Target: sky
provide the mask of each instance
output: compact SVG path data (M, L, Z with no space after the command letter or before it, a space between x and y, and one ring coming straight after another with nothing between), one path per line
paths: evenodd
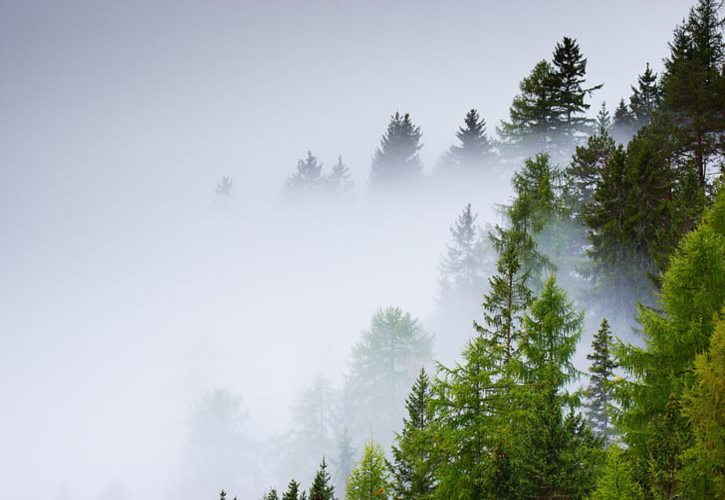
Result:
M290 398L317 370L339 380L349 349L375 309L393 302L425 319L435 305L436 263L448 238L448 226L467 199L420 214L403 208L378 225L353 210L325 218L280 206L280 188L299 160L311 149L328 168L341 153L356 180L358 194L364 192L370 161L392 112L409 112L424 134L421 157L428 171L451 144L467 110L476 107L492 132L505 116L521 80L565 36L575 37L588 61L588 83L605 85L592 98L593 110L604 100L613 108L648 62L659 72L674 26L688 13L689 1L397 1L367 0L273 1L0 0L0 402L0 496L20 499L54 495L65 480L76 498L95 498L106 484L120 478L135 492L156 482L148 470L169 472L181 454L185 411L198 394L221 385L243 393L255 431L268 435L285 429ZM484 222L493 222L493 203L506 201L508 190L497 179L474 200ZM223 174L233 178L235 201L230 211L214 204L214 187Z

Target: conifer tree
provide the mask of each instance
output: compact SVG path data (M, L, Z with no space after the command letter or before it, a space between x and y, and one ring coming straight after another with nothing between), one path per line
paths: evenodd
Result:
M606 106L606 102L603 100L595 121L595 125L596 135L602 136L604 135L608 135L612 126L612 119L608 110Z
M606 460L601 473L597 481L596 488L591 497L592 500L640 500L645 498L644 493L641 487L635 480L633 471L631 465L627 459L625 452L621 447L615 444L608 448L606 454Z
M322 163L318 162L317 157L313 155L309 150L306 157L298 161L297 168L295 172L289 177L285 185L285 192L289 194L308 194L318 191L323 182L322 171Z
M442 275L440 281L441 295L468 296L477 292L482 288L485 251L480 229L476 224L477 214L473 213L469 202L450 230L453 238L447 249L447 253L443 258L439 267Z
M331 171L325 178L328 187L333 193L344 194L350 191L353 186L352 175L347 167L343 162L341 154L339 155L336 162Z
M219 197L227 197L231 196L231 192L233 184L232 179L225 176L223 176L221 180L217 185L215 189L215 194Z
M335 500L334 493L334 487L333 487L330 475L327 471L327 466L324 457L314 478L308 496L309 500Z
M585 394L588 400L587 409L587 415L592 428L597 434L603 438L606 444L611 444L613 439L608 413L608 406L612 398L612 378L616 363L613 357L611 332L607 320L603 318L601 325L592 342L591 352L586 356L591 362L589 373L590 382Z
M390 498L388 480L388 475L385 457L381 447L370 440L365 447L361 461L357 465L353 470L350 475L347 482L345 500L386 500Z
M422 135L419 126L414 125L408 113L402 115L397 111L392 117L386 131L381 140L380 147L376 150L373 160L370 173L370 185L374 188L409 186L418 182L422 171L422 165L418 153L422 146L420 140Z
M456 132L456 136L461 144L452 146L448 153L448 160L452 165L466 169L468 171L480 172L489 163L493 156L493 145L489 139L486 130L485 120L480 117L476 109L471 109L466 115L463 126Z
M644 73L638 77L638 87L631 87L632 93L630 100L630 108L636 123L635 127L638 129L648 124L660 101L660 94L657 82L657 74L653 72L648 62Z
M264 495L263 500L279 500L279 497L277 492L273 487L272 489Z
M344 491L347 479L354 466L354 458L355 452L352 446L352 439L348 431L347 427L344 427L337 441L337 458L334 463L335 467L335 484L338 491Z
M348 414L346 422L361 435L372 435L387 447L391 443L394 433L403 417L405 398L417 375L417 367L424 366L431 361L431 338L423 329L418 320L396 307L389 307L377 311L372 318L370 328L362 333L362 338L353 348L349 374L346 380L344 391L345 401Z
M725 435L725 384L725 319L721 316L716 326L707 351L697 355L694 364L694 379L685 392L683 400L682 413L688 419L694 438L689 447L681 456L683 467L680 474L683 496L690 498L718 498L725 494Z
M302 500L300 493L301 488L299 483L293 479L289 483L286 492L282 496L282 500Z
M585 80L587 61L583 56L576 40L565 36L561 42L556 45L553 56L553 61L555 80L555 90L554 99L559 131L568 144L574 144L576 133L590 133L591 119L582 116L591 106L585 102L586 97L603 85L599 85L589 88L582 88Z
M392 449L393 462L390 467L391 477L390 485L393 498L397 500L413 500L427 497L434 489L434 477L431 459L431 440L429 427L433 418L433 413L431 405L431 388L429 378L426 371L422 368L409 396L406 402L407 417L403 421L403 428L401 433L396 435L396 443Z
M569 199L569 207L572 217L582 222L593 201L594 193L603 172L611 158L616 148L614 140L604 131L589 137L586 145L577 147L571 162L565 173L567 181L567 195Z
M614 113L613 117L611 135L614 140L621 144L626 144L635 133L636 129L635 117L629 107L625 102L624 99L621 99Z

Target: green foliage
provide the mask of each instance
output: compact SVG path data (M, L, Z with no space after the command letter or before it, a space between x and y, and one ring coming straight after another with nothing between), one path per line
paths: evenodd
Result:
M262 500L279 500L279 498L278 494L276 490L272 488L271 490L264 495Z
M631 87L632 93L630 100L630 108L635 120L637 129L638 129L648 124L653 114L658 108L660 101L660 90L657 84L657 74L653 72L648 62L644 73L638 77L638 87Z
M302 495L306 496L303 491L301 493L301 488L299 483L293 479L290 482L286 491L282 496L282 500L302 500Z
M370 328L362 333L362 338L353 348L349 374L346 381L344 393L347 414L346 423L359 434L373 435L387 446L392 440L394 430L403 417L405 398L417 375L419 368L431 362L431 338L424 331L417 320L397 307L389 307L377 311L372 319Z
M324 457L319 468L314 477L308 496L309 500L334 500L334 487L333 487L330 475L327 471L327 466Z
M419 127L414 125L408 113L402 115L397 111L391 118L386 131L381 140L380 147L376 150L373 160L370 173L370 184L372 188L389 187L399 187L416 183L420 178L422 166L418 153L422 146L420 140L422 135Z
M433 472L431 452L431 437L429 431L429 426L434 416L431 405L431 389L429 377L422 368L406 402L407 417L403 421L403 428L401 433L396 435L396 444L392 449L393 462L390 466L391 478L390 485L393 498L402 500L406 499L410 500L428 497L433 491L435 482Z
M588 419L594 431L604 439L605 443L610 444L613 438L608 411L612 398L612 378L617 365L612 352L612 336L607 320L603 318L600 328L595 335L592 342L591 351L587 356L591 363L589 370L589 385L584 393L587 398L586 410Z
M640 485L635 481L632 467L627 458L626 452L618 445L613 445L608 448L606 454L606 461L597 482L596 488L591 497L591 500L637 500L644 499L644 493Z
M347 482L345 500L386 500L390 498L388 476L386 461L382 449L371 440L365 447L362 459L353 470L350 475Z
M579 221L583 221L584 217L589 211L594 200L595 190L600 183L604 172L616 151L616 146L614 141L605 131L589 137L586 145L577 147L571 162L565 173L566 178L568 203L572 217Z

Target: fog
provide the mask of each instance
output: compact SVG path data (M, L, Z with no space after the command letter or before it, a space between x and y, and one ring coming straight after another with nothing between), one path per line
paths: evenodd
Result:
M469 201L483 226L501 221L495 206L509 201L511 164L478 185L444 191L427 188L392 199L378 199L366 192L370 161L392 112L409 112L424 134L421 158L428 174L452 142L468 108L477 107L493 135L518 90L518 83L564 34L577 38L588 61L588 82L605 84L592 101L594 110L603 99L613 108L649 61L658 71L674 26L685 15L690 2L668 1L585 3L374 1L255 2L27 1L0 0L0 484L0 497L17 499L182 498L190 411L204 394L219 388L238 393L250 419L243 424L248 437L262 443L289 431L294 398L320 374L341 388L351 349L377 309L393 304L419 318L434 335L434 357L454 351L452 338L428 321L436 314L437 265L450 237L449 226ZM344 200L289 200L281 193L285 181L309 149L329 168L341 153L356 184ZM213 192L222 175L234 179L231 197L222 200ZM258 497L258 481L280 481L273 472L255 472L248 488ZM205 493L211 499L224 483Z

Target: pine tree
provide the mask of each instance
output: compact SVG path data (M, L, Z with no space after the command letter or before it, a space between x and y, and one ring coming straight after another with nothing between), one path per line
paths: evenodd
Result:
M448 160L452 165L466 169L468 171L481 172L494 156L493 145L489 139L486 130L485 120L480 117L476 109L471 109L466 115L463 126L456 132L456 136L460 142L460 145L455 145L451 147L448 153Z
M282 500L302 500L300 493L300 484L293 479L289 482L288 487L286 491L282 496Z
M641 487L635 480L631 464L627 460L626 453L621 447L615 444L608 448L606 454L606 460L602 471L597 481L597 486L591 497L592 500L641 500L645 498L644 493Z
M339 155L335 164L332 168L331 172L326 176L325 180L329 189L334 193L342 194L348 193L353 187L352 175L347 167L343 162L341 154Z
M592 362L589 371L590 382L585 394L588 400L587 409L587 415L593 429L599 436L603 437L606 444L612 444L613 438L608 413L608 406L612 398L612 382L613 372L616 366L612 351L612 335L607 320L603 319L600 327L593 339L591 351L586 358Z
M680 411L684 389L690 379L696 356L706 349L715 326L715 316L725 304L725 231L720 218L725 211L725 195L718 193L711 208L704 216L704 222L682 240L662 279L661 311L641 308L640 316L647 347L625 346L618 350L619 365L630 375L630 380L621 383L616 393L622 407L617 423L639 469L644 471L643 481L651 493L675 494L680 486L681 453L692 439L692 431Z
M538 152L551 150L558 131L556 124L557 117L552 109L555 97L555 70L549 62L542 60L535 66L530 75L523 79L520 84L520 94L515 97L509 111L509 121L503 121L498 129L499 135L510 144L524 149L526 155L530 151Z
M354 461L355 451L352 446L352 439L349 434L347 427L344 427L338 439L337 446L337 458L334 464L335 466L335 484L338 491L344 491L347 479L354 466Z
M279 500L279 497L277 491L273 488L263 496L263 500Z
M682 413L688 419L694 438L690 446L681 456L683 467L679 478L683 485L683 496L690 498L722 498L725 494L725 435L725 388L725 319L721 316L711 337L708 351L697 355L694 364L695 378L686 390L683 399Z
M370 173L370 184L372 188L409 186L418 182L422 171L422 166L418 153L422 146L420 140L422 135L419 127L414 125L408 113L402 115L397 111L392 117L386 131L381 140L380 147L376 150L373 160Z
M637 88L631 86L632 92L630 99L630 108L636 123L635 127L638 129L648 124L660 101L660 94L657 82L657 74L653 72L648 62L644 73L638 77L638 84Z
M606 106L606 102L603 100L599 111L595 120L595 130L597 135L608 135L612 126L612 118Z
M626 144L633 136L636 130L635 116L622 98L614 112L611 133L612 138L620 144Z
M391 477L390 485L393 498L397 500L411 500L424 498L434 490L434 478L431 460L431 443L429 426L433 418L431 403L431 388L429 379L425 369L421 369L418 377L406 402L407 417L403 421L403 428L401 433L396 435L396 444L392 449L393 462L390 467Z
M583 56L576 40L565 36L561 42L556 45L553 56L553 62L555 78L555 90L554 99L559 131L569 147L575 143L575 137L577 133L590 133L592 119L582 116L591 106L585 102L586 97L603 85L599 85L589 88L582 88L585 80L587 60Z
M616 148L615 142L607 133L604 128L604 132L589 137L586 145L577 147L571 162L565 173L567 181L567 195L569 199L569 206L572 217L578 221L583 221L585 215L593 201L595 189L601 178L602 173L610 160Z
M440 280L441 296L450 295L464 297L474 294L482 288L485 251L480 229L476 224L477 214L473 213L469 202L450 230L453 238L447 249L447 253L443 258L439 267L442 275Z
M309 500L335 500L334 493L334 487L333 487L330 475L327 471L327 466L324 457L314 478L308 496Z
M231 196L231 192L233 184L233 180L225 176L223 176L221 180L217 185L215 189L215 194L219 197L227 197Z
M429 363L431 359L431 338L423 329L418 320L396 307L390 307L377 311L372 319L370 328L362 333L362 338L353 348L349 374L346 380L344 391L345 402L348 414L346 422L359 433L358 438L370 433L387 447L392 440L395 430L403 418L405 398L416 377L418 368Z
M296 172L289 177L285 185L285 192L289 194L308 194L318 191L323 182L322 172L323 164L318 161L317 157L313 155L311 151L308 151L306 158L298 160Z
M385 458L381 447L370 440L365 447L362 459L353 470L350 475L347 482L345 500L386 500L390 498L389 492L387 467Z

